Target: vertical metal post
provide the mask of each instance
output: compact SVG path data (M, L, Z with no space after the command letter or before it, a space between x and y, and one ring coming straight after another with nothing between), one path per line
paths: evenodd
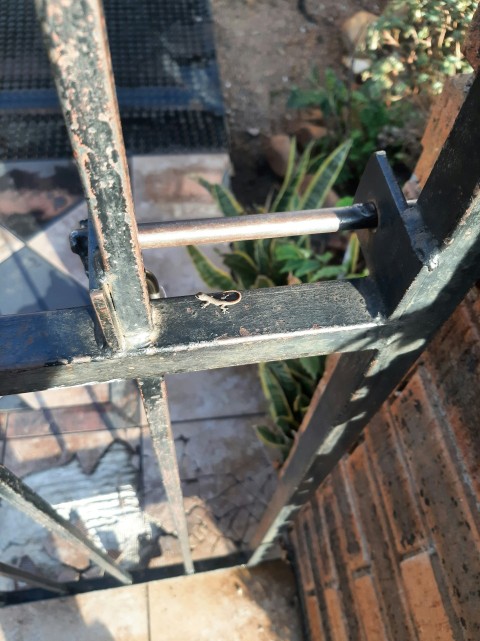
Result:
M138 381L148 420L153 445L159 466L162 479L170 506L174 523L176 527L183 558L186 574L194 573L194 568L189 546L188 531L183 502L183 498L174 442L171 426L165 382L163 378L150 378Z
M107 554L98 548L78 529L56 512L47 501L43 499L4 466L0 464L0 498L4 499L42 525L65 539L88 554L89 558L100 567L124 584L130 584L132 580L129 573L119 568Z
M89 221L95 231L102 272L98 279L115 322L119 347L129 350L147 345L155 338L142 258L138 242L132 195L112 72L111 61L101 0L61 0L35 0L53 70L58 93L76 161L88 203Z

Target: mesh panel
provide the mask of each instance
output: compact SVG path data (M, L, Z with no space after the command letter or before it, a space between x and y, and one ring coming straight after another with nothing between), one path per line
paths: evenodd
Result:
M215 151L225 149L226 141L223 105L215 56L211 16L206 0L104 0L104 5L114 72L127 153L153 153L191 151ZM0 156L4 159L62 157L72 155L57 99L51 72L34 11L33 0L2 0L0 4Z

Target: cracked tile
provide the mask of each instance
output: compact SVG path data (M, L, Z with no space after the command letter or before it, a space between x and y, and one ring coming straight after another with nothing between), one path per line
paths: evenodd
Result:
M220 540L224 549L232 550L245 544L253 528L264 511L275 486L276 475L267 458L263 448L251 428L249 417L230 419L214 419L173 425L185 504L192 506L187 518L201 538L207 542L199 548L199 553L203 554L214 548L213 541ZM173 528L159 472L147 428L142 429L142 473L145 511L158 524L170 533ZM207 524L204 537L201 523L197 520L200 513Z
M134 442L116 442L109 446L90 475L86 473L78 458L74 458L64 465L51 466L47 469L26 475L25 482L56 509L61 515L84 531L94 543L111 554L127 567L136 566L141 560L142 550L153 538L156 532L144 517L141 510L138 489L139 474L133 460ZM0 507L0 521L2 525L2 536L0 540L0 555L6 562L17 565L22 556L28 556L38 570L57 578L63 573L73 570L77 579L79 570L90 570L88 559L72 545L57 537L6 502L1 502Z
M5 466L18 476L22 477L37 472L64 465L75 457L79 462L85 474L91 474L95 469L99 461L107 449L116 441L122 441L129 444L132 451L140 448L140 431L134 427L125 429L119 429L112 432L106 430L93 432L59 434L52 436L23 437L7 439L4 461Z
M252 365L170 375L166 377L170 414L173 422L203 419L214 417L228 417L249 414L265 413L266 406L257 372L257 366Z

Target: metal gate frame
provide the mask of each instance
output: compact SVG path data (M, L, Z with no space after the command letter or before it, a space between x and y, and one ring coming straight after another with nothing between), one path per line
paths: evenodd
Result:
M480 198L477 187L480 174L480 80L476 79L418 202L407 203L382 153L376 153L367 166L356 195L356 206L336 210L297 212L194 223L167 223L137 228L100 0L36 0L60 100L90 212L87 227L74 235L75 251L81 254L89 277L91 307L0 317L0 395L126 378L138 380L162 478L178 532L186 573L194 572L163 376L168 374L336 352L343 353L321 398L314 398L296 443L279 476L278 487L251 542L251 566L263 560L292 517L347 450L480 275ZM370 276L352 281L336 281L242 292L239 301L224 315L214 306L203 312L196 296L159 299L155 278L144 271L141 248L299 234L361 228L359 236ZM123 583L131 583L131 577L5 467L0 466L0 496L88 552L91 559ZM48 587L48 580L30 576L31 580ZM19 571L2 565L2 573ZM226 301L226 293L217 295L217 302ZM50 583L50 589L63 589Z

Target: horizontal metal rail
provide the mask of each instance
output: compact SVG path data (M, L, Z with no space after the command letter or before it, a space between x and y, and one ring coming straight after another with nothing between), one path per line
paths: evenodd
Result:
M37 587L39 587L58 594L68 594L68 590L61 584L55 581L39 575L31 573L19 568L0 562L0 575Z
M244 240L273 238L337 232L343 230L353 230L377 227L377 213L374 205L367 203L340 208L311 210L236 216L232 217L179 221L171 221L159 223L146 223L138 225L138 237L141 248L146 249L228 242Z
M135 354L105 350L96 342L92 309L87 307L0 318L0 343L5 349L0 352L0 395L123 378L145 378L161 376L166 373L193 371L319 354L368 349L385 330L374 288L370 287L369 278L350 281L335 281L296 286L260 289L243 292L242 300L225 314L215 307L206 307L194 296L165 299L152 302L154 316L158 318L160 336L153 345Z

